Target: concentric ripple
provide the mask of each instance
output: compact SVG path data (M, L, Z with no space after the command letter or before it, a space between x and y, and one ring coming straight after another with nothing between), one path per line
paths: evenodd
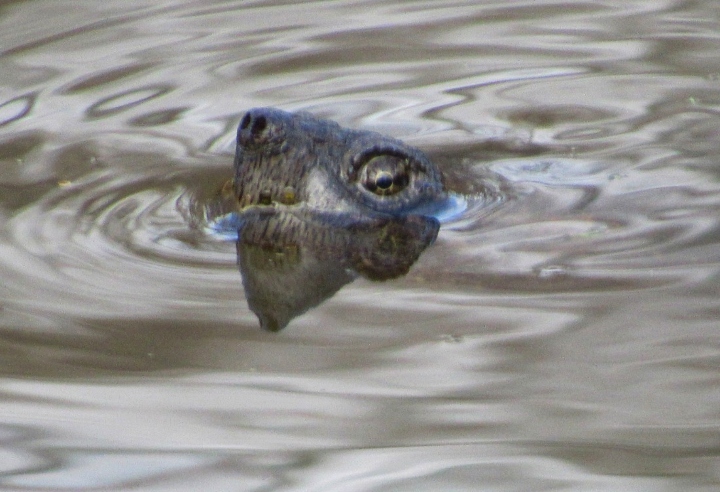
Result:
M148 310L177 302L199 302L215 294L219 285L234 285L236 298L238 281L233 247L206 236L197 225L201 222L194 214L197 199L215 186L225 171L190 167L180 171L169 161L165 166L129 167L110 163L74 180L60 180L38 199L14 215L5 226L11 242L5 245L0 267L6 274L5 288L14 291L20 303L30 302L56 311L59 304L65 303L64 311L101 311L100 306L116 311L135 312L144 304Z
M212 155L197 159L183 156L181 146L159 154L140 154L126 148L100 151L99 141L82 144L70 143L54 152L46 164L55 170L55 181L46 179L35 186L36 196L7 220L5 253L0 261L0 267L4 272L10 305L31 305L38 311L82 314L155 312L180 305L186 308L222 297L233 297L228 309L236 311L244 309L235 249L236 228L219 192L231 174L231 155ZM442 207L429 211L449 227L461 223L469 215L478 216L504 200L496 182L476 185L482 192L471 195L453 193ZM67 175L70 160L78 171Z

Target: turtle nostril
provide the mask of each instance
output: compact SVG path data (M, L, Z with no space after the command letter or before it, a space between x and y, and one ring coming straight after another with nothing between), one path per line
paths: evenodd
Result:
M251 134L256 137L264 131L267 126L267 120L265 116L259 115L255 120L252 125L251 130Z
M245 129L249 126L252 119L251 115L248 111L245 115L241 121L240 125L240 129Z
M237 140L238 144L247 145L254 143L259 144L263 143L270 138L268 134L272 124L272 120L269 120L267 115L262 112L255 110L250 110L242 118L238 127Z
M254 108L245 112L240 121L237 130L237 145L246 148L260 148L270 144L275 148L282 144L284 136L288 126L287 124L292 121L291 117L286 113L270 108Z

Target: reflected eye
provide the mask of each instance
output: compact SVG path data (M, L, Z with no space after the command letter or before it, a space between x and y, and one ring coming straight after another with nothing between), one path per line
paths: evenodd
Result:
M409 184L409 178L407 170L407 161L400 157L392 155L381 155L372 158L363 167L361 175L361 182L366 189L371 192L382 196L391 195L401 191Z

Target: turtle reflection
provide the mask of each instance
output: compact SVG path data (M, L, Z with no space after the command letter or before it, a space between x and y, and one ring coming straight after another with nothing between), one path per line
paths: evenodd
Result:
M339 289L359 276L378 281L391 279L406 274L425 248L433 242L439 230L439 223L435 218L417 215L360 217L355 215L324 213L306 210L286 210L269 207L258 207L242 212L238 228L237 251L238 263L249 308L258 316L262 328L271 331L278 331L285 327L292 319L334 295Z

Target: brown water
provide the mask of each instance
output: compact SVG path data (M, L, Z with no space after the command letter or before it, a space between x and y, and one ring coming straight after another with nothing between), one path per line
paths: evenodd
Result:
M0 4L0 488L7 490L239 490L367 491L432 490L712 491L720 489L720 9L715 0L577 1L276 1L37 1ZM382 283L359 279L276 335L261 331L245 302L233 244L206 232L199 209L231 172L233 133L244 109L262 105L309 111L352 127L379 130L422 147L442 166L453 189L471 196L484 185L497 190L501 200L443 225L438 238L403 279Z

